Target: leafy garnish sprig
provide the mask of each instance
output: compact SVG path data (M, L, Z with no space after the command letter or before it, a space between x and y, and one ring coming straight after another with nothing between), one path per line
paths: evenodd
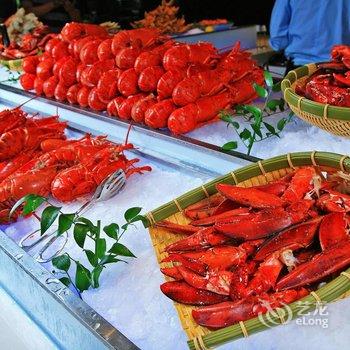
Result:
M264 76L267 89L264 87L255 83L253 85L255 92L259 97L264 99L264 103L262 108L254 105L237 105L234 109L234 113L230 113L229 111L222 111L220 114L220 118L227 123L228 126L231 126L247 150L247 154L250 155L254 144L262 141L271 137L280 137L280 134L291 120L293 113L289 113L288 117L282 117L277 123L275 127L266 121L266 118L285 110L285 102L283 98L277 99L271 99L271 93L281 91L279 83L274 85L272 77L268 71L264 71ZM237 141L233 140L226 143L221 148L226 151L237 149L238 145ZM245 122L249 123L248 127L241 126L236 117L237 115L242 116Z
M33 213L43 204L47 204L40 217L40 232L42 236L55 222L57 225L56 235L59 236L72 229L75 242L85 254L90 266L86 266L66 252L52 259L52 263L62 276L59 280L67 286L72 285L79 294L91 287L98 288L101 274L106 265L119 262L128 262L123 258L135 258L136 256L124 245L120 241L122 237L129 227L135 223L145 219L140 213L143 208L137 207L132 207L125 211L124 215L125 223L121 226L116 223L112 223L102 227L100 219L95 223L88 219L75 213L64 213L61 211L62 207L58 207L51 204L47 198L37 195L29 194L18 201L11 210L11 214L22 205L21 215L25 216ZM112 244L108 246L107 240L102 237L102 230L108 237L112 238ZM73 279L69 272L73 263L75 266L75 276ZM91 246L91 242L94 249L88 249L87 246Z

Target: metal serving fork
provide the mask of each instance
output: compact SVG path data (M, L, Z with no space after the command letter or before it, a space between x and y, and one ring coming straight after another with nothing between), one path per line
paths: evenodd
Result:
M67 232L59 236L56 235L57 230L47 233L43 235L33 243L27 245L26 242L31 240L41 232L38 230L28 234L21 239L18 245L27 252L31 250L43 242L44 246L34 255L35 260L41 263L45 263L48 262L61 253L67 243L68 237ZM95 203L105 201L113 197L120 192L126 183L126 176L123 170L118 170L105 179L96 189L94 194L90 200L83 205L76 213L76 215L80 215L90 209ZM53 254L46 258L43 257L44 253L55 243L57 239L61 239L62 241L61 245Z

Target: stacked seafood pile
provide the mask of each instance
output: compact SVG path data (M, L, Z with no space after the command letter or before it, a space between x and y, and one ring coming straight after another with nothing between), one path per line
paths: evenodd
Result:
M123 169L127 177L133 174L151 170L149 166L137 167L133 164L139 162L137 158L130 160L123 154L123 150L132 149L133 145L127 143L120 145L107 141L105 137L93 137L87 135L79 140L66 140L64 133L67 124L59 121L57 115L41 119L29 116L19 108L9 110L3 110L0 115L0 222L6 222L9 218L9 212L14 202L28 194L47 196L50 194L59 201L71 201L93 192L103 180L118 169Z
M22 87L27 90L34 89L37 94L73 103L99 111L107 110L110 115L124 119L144 123L153 128L168 128L175 134L187 132L216 118L219 111L236 104L248 101L256 97L253 82L264 84L262 71L246 52L241 51L238 43L229 54L220 55L217 49L208 43L189 44L177 43L162 35L155 29L143 28L119 32L111 37L102 27L89 24L68 23L59 35L47 42L43 56L26 58L23 67L25 73L21 78Z
M10 41L10 45L7 47L0 43L0 56L7 59L18 59L33 55L35 55L44 47L45 43L50 37L45 35L48 33L48 27L42 24L33 13L26 14L24 9L20 8L17 12L6 20L5 23Z
M350 46L337 45L332 48L331 54L332 58L332 62L322 63L317 64L318 69L310 76L302 82L299 82L296 86L296 93L297 93L307 98L320 103L343 107L350 107L350 97L349 93L350 83Z
M349 187L349 176L341 172L330 174L320 173L313 167L302 167L285 177L266 185L245 188L222 183L217 185L218 194L213 196L187 208L184 213L193 221L187 225L180 225L165 221L156 224L175 234L184 234L189 235L166 247L168 255L162 262L173 265L161 268L162 273L173 279L161 285L162 292L170 298L180 303L201 306L192 310L193 319L200 325L215 329L225 327L251 318L270 309L280 307L299 299L318 287L319 283L323 282L350 265L350 242L348 232L349 223L347 213L350 207L350 196L341 192Z

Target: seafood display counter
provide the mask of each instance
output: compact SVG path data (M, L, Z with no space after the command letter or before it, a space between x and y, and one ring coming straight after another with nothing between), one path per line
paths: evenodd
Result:
M52 266L48 263L42 266L15 244L24 236L38 227L38 223L33 216L14 224L2 226L0 236L0 283L18 302L31 317L60 348L102 349L106 348L129 349L185 349L187 340L173 306L158 288L162 281L148 232L138 224L127 233L123 240L137 257L127 264L108 268L101 280L100 288L85 291L80 299L51 275ZM102 218L106 222L122 220L122 213L129 207L142 205L144 213L194 187L199 186L216 176L248 164L250 160L257 160L237 153L237 157L220 152L219 147L207 146L208 141L219 144L214 138L224 135L226 126L223 122L201 128L191 134L191 138L204 139L207 143L197 143L186 136L179 138L171 137L165 133L151 131L146 128L133 127L128 140L136 145L138 150L130 151L141 160L141 165L152 165L153 171L145 176L137 176L130 178L124 190L116 197L103 204L96 204L87 217L92 220ZM310 349L328 349L333 347L346 348L350 329L346 319L346 310L350 308L350 301L346 299L327 306L327 323L325 327L314 325L308 321L313 315L304 316L305 328L294 322L234 342L238 349L256 348L266 349L298 347L303 348L307 344ZM78 137L87 131L99 135L108 133L114 141L123 141L128 126L112 120L103 115L80 109L69 108L64 105L47 99L37 98L22 106L29 112L39 111L44 115L58 113L70 123L69 136ZM270 147L285 147L291 151L298 143L296 138L297 132L304 132L306 142L310 142L311 148L322 148L320 141L326 139L321 131L318 140L309 137L314 133L301 122L289 125L297 129L288 131L288 139L276 139L276 145L266 144L253 153L263 156L277 152ZM3 86L0 92L1 109L12 107L28 100L30 95L17 88ZM332 135L327 137L339 153L345 153L343 149L347 144L346 140L334 142ZM70 236L66 248L69 253L80 254ZM63 205L64 212L73 212L81 204L75 202ZM219 347L228 350L232 345Z

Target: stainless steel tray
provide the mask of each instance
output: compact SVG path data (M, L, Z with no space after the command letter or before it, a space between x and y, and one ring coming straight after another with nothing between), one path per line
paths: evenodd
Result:
M255 162L259 160L258 158L234 151L227 152L223 151L220 147L185 136L181 135L178 136L172 135L166 130L155 130L140 124L133 124L132 132L130 136L130 140L136 147L139 154L146 154L151 157L169 162L190 169L215 176L229 172L237 165L242 166L246 165L251 162ZM96 135L100 134L108 135L112 141L123 142L123 138L126 134L129 127L129 122L117 119L109 116L104 113L94 112L89 109L74 106L51 99L40 97L36 97L33 93L27 92L15 87L9 86L4 84L0 84L0 103L3 103L14 106L25 103L25 108L46 115L54 115L58 113L61 119L68 121L70 126L84 132L89 132Z
M53 277L51 273L37 263L11 240L5 233L0 230L0 284L21 306L31 317L57 344L59 348L68 349L139 349L135 345L84 302L78 298L62 284ZM134 125L130 138L137 148L136 153L147 159L152 159L168 167L175 167L178 172L193 172L213 176L227 172L258 159L235 152L228 154L223 152L217 147L182 136L178 138L163 131L156 131L140 125ZM97 113L44 98L36 98L25 104L24 108L30 112L39 112L46 115L57 113L57 108L61 119L67 120L71 129L75 129L77 134L88 132L95 134L108 134L111 140L121 142L129 126L127 122L122 121L111 118L101 113ZM28 101L33 95L16 88L0 84L0 102L8 106L13 106Z

